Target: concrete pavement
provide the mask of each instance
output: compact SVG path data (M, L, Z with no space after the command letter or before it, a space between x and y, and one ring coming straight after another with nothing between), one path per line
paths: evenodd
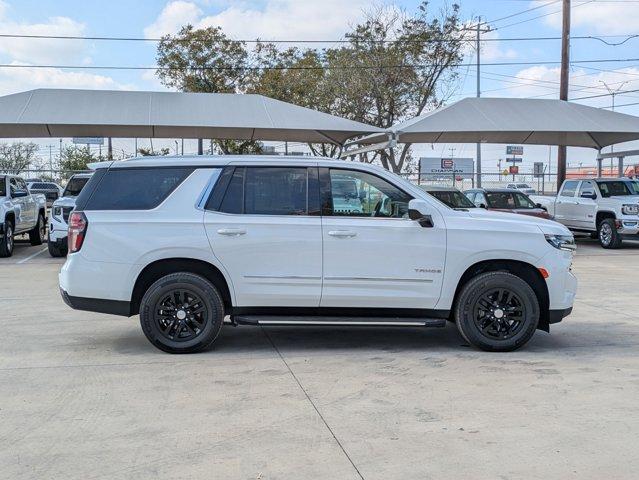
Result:
M639 406L639 330L635 297L639 246L629 244L622 251L605 251L589 240L582 240L573 267L581 283L574 312L548 334L539 331L525 349L507 354L488 354L467 347L452 324L444 329L294 328L225 327L213 350L198 355L172 356L154 349L142 334L137 320L73 311L63 304L57 291L57 275L61 262L43 254L18 264L32 248L9 260L0 259L0 274L3 341L0 351L0 479L144 479L148 478L267 479L474 479L635 478L639 467Z

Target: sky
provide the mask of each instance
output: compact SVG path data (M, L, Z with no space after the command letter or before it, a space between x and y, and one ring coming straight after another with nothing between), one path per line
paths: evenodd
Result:
M42 34L46 35L134 37L152 39L176 31L183 25L207 26L220 25L230 37L240 39L286 40L340 39L362 16L362 12L383 3L360 0L261 0L249 1L205 0L111 0L107 2L80 0L0 0L0 34ZM481 37L492 40L482 43L481 96L539 98L559 98L559 65L561 42L555 39L546 40L539 37L558 37L561 33L561 0L459 0L463 19L470 23L479 16L494 29ZM572 0L572 22L570 98L587 105L610 108L612 100L608 89L620 91L615 97L616 111L639 116L639 38L627 38L639 34L639 0ZM13 39L0 38L0 65L154 66L156 42L126 41ZM8 68L0 66L0 95L42 87L112 89L164 90L152 71ZM473 157L475 145L436 144L414 146L414 156L440 156ZM459 67L459 80L450 95L449 102L476 94L476 70L474 66ZM551 171L555 171L556 148L525 146L523 168L529 168L533 161L551 161ZM505 157L505 146L483 145L484 170L497 171L498 160ZM568 160L570 166L594 164L595 153L591 149L569 149ZM415 0L384 1L413 13L419 2ZM133 152L132 143L127 140L115 140L115 151ZM58 149L58 141L38 140L47 156L50 142L54 156ZM438 10L451 1L431 0L431 8ZM470 46L464 63L474 63L475 52ZM196 142L187 141L185 151L194 151ZM174 140L153 142L176 148ZM590 60L625 59L629 61L590 62ZM622 147L639 148L630 142ZM140 140L140 146L148 145L148 140ZM538 40L512 40L531 37Z

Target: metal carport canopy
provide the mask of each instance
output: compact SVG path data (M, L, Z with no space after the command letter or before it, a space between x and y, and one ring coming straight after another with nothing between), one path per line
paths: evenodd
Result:
M561 100L502 98L468 98L393 126L384 134L373 134L353 143L372 144L383 142L392 133L398 143L495 143L551 145L600 148L614 144L639 139L639 117L618 113Z
M10 138L65 137L89 137L96 136L134 138L189 138L288 141L343 144L347 140L356 136L384 131L375 127L259 95L244 94L156 92L59 89L39 89L0 97L0 137Z

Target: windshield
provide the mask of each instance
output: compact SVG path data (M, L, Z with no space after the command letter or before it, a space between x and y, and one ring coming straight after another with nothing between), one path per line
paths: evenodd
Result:
M528 184L522 183L518 184L517 183L517 188L531 188Z
M63 193L63 197L74 196L72 197L78 196L85 185L88 181L90 177L77 177L75 178L71 178L68 183Z
M486 192L486 196L489 208L502 209L531 209L536 208L535 204L524 194L517 192Z
M597 184L604 198L612 196L616 196L639 195L639 181L633 181L598 181Z
M463 194L457 191L436 190L434 191L426 191L430 194L443 203L452 208L476 208L474 204Z

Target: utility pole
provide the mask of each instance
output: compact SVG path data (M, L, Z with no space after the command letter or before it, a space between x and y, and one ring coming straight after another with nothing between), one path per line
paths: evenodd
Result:
M615 110L615 98L618 93L628 81L623 82L615 90L611 89L607 83L603 80L599 80L604 86L608 91L612 99L612 103L611 108L613 113ZM618 176L621 177L622 175L621 169L623 169L622 164L623 160L619 160L619 167ZM613 157L610 158L610 176L614 175L613 174ZM614 152L614 145L611 145L611 153ZM601 173L601 165L599 165L600 175Z
M49 163L50 175L52 179L53 177L53 172L52 153L52 149L53 145L50 145L48 146L49 150Z
M112 137L108 137L108 150L107 157L108 155L108 160L112 161L113 159L113 152L112 141Z
M483 29L481 27L482 23L479 15L476 27L476 97L481 98L480 71L480 53L481 55L480 34L483 33L489 32L491 31L490 27ZM481 188L482 184L481 182L482 168L481 147L481 143L476 143L476 163L477 183L477 187Z
M570 16L571 10L570 0L563 0L562 13L563 13L562 34L561 63L560 90L560 100L568 101L569 74L570 37ZM566 146L558 146L557 185L558 191L566 177Z
M203 155L203 139L199 138L201 139L198 139L198 155Z

